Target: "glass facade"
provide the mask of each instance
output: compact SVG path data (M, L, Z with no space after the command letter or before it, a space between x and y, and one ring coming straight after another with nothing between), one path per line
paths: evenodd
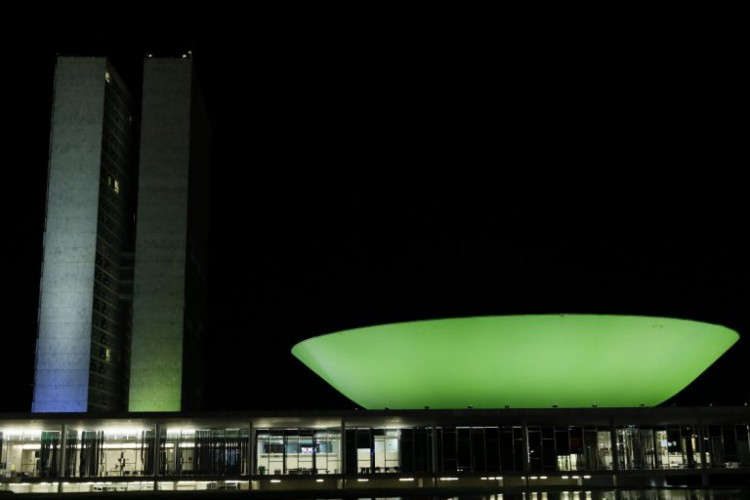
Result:
M88 480L91 488L105 488L108 480L114 489L151 489L158 477L163 488L190 489L193 483L209 488L231 489L257 481L279 482L283 478L328 478L338 480L364 478L410 480L414 477L455 478L515 477L538 478L591 478L588 474L610 475L630 471L714 471L720 469L750 469L750 425L746 422L699 423L598 425L537 421L475 425L433 423L426 425L363 425L344 420L335 425L290 426L257 425L251 420L212 425L156 423L137 425L114 420L95 423L46 423L37 427L0 422L0 490L14 490L14 484L64 480L60 487L80 488Z
M256 465L254 473L261 475L292 475L315 474L339 474L341 470L341 433L339 429L264 429L258 431L256 437Z
M122 277L122 252L132 251L133 185L136 148L130 96L118 77L108 76L105 88L104 113L102 124L102 144L93 299L92 327L89 374L89 411L108 411L126 407L129 370L129 357L130 339L129 335L130 301L122 299L120 292ZM116 75L110 66L106 75Z

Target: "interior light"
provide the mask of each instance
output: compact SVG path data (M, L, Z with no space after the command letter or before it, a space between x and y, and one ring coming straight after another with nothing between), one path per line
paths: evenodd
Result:
M274 483L279 483L282 481L279 479L273 479L269 482Z
M357 481L360 482L367 482L370 480L366 478L358 478Z
M409 482L414 481L414 478L400 478L399 481L405 482Z
M316 479L316 482L320 483L324 482L324 479Z
M591 476L589 475L584 475L583 478L586 479L591 479Z

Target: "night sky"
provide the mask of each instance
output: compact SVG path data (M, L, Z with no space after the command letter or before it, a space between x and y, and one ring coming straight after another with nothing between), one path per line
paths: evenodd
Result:
M305 338L342 329L399 321L470 315L542 313L608 313L678 317L719 323L739 331L743 338L705 374L667 404L740 404L750 401L750 315L747 184L738 178L747 165L746 139L735 122L740 88L734 67L712 52L685 46L660 50L624 44L487 45L483 39L444 44L417 37L400 40L351 36L344 38L290 30L263 37L212 39L196 35L129 42L53 39L5 63L23 77L8 82L5 121L16 125L6 148L12 182L6 185L7 304L1 357L5 381L0 411L28 411L31 405L54 55L109 55L127 82L138 90L143 55L172 56L191 49L213 125L214 159L211 190L210 337L207 410L351 408L355 407L290 355L291 346ZM663 352L664 370L675 353Z

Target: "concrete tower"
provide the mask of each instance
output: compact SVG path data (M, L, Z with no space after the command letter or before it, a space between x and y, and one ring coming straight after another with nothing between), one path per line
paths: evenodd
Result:
M209 131L207 116L190 58L164 59L150 58L145 60L144 71L134 287L133 292L133 321L129 411L177 411L198 408L202 397L203 366L201 362L205 332L206 274L208 227Z
M122 410L127 400L129 329L129 302L121 293L123 252L127 252L132 230L133 213L131 200L135 171L136 125L133 118L130 94L113 68L104 58L77 58L61 57L56 61L48 183L33 402L32 412L74 412Z

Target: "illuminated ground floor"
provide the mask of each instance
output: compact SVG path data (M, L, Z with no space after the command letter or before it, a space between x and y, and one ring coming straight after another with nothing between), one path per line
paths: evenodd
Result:
M85 414L0 416L0 490L18 493L171 490L315 490L500 489L567 488L725 484L742 484L750 478L750 408L680 408L511 410L298 412L237 414L129 414L103 418Z

